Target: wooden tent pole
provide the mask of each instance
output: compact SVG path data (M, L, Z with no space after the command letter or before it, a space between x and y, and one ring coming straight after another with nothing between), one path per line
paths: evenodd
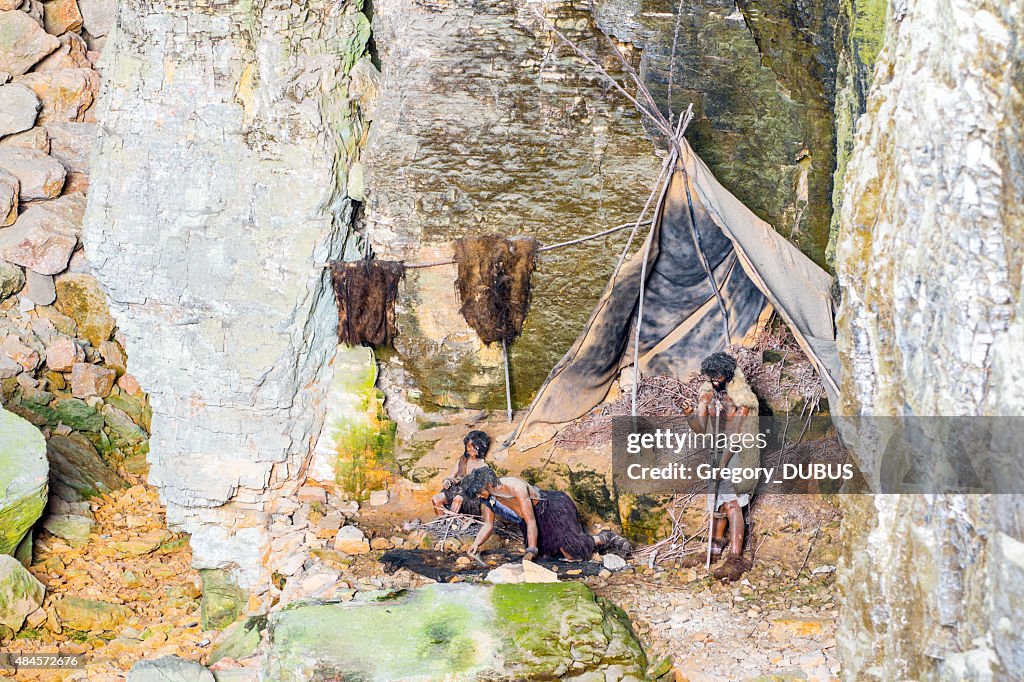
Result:
M639 360L640 334L643 316L644 298L647 268L651 246L652 246L658 218L671 181L671 173L666 181L654 212L652 225L647 241L641 266L640 283L635 330L633 354L633 365L634 375L631 390L631 416L637 416L637 405L638 387L640 379ZM673 168L678 160L679 138L683 133L692 118L692 103L678 122L673 140L674 144L667 160L668 167Z
M503 338L502 343L505 385L507 414L507 419L510 424L513 420L513 415L511 397L510 384L509 363L507 345L506 341Z

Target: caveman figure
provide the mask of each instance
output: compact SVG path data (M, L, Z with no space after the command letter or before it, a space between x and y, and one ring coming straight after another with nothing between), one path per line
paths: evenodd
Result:
M722 351L709 356L702 361L701 373L708 380L700 387L696 410L690 407L687 411L691 428L698 433L707 433L716 429L716 411L719 432L728 434L755 433L757 428L758 401L733 357ZM736 581L750 566L743 556L745 526L744 508L749 506L751 491L757 483L756 478L737 482L721 479L713 505L714 515L712 529L712 557L719 558L728 545L728 557L712 572L715 578L726 581ZM723 468L756 468L760 461L760 452L756 445L736 452L726 448L716 466ZM729 539L725 538L728 529Z
M473 470L486 466L485 458L491 443L489 436L481 430L472 430L464 438L464 452L448 476L442 481L442 490L431 499L436 516L443 516L447 509L455 513L461 513L479 516L479 502L475 497L467 496L462 487L462 480Z
M614 552L625 555L630 553L632 549L628 541L607 529L596 535L588 535L582 527L575 504L569 496L559 491L542 490L517 477L507 476L499 478L488 466L472 471L462 482L465 493L480 500L483 525L468 553L475 557L481 545L492 535L496 516L519 525L524 537L525 551L524 559L532 560L536 557L563 558L573 561L589 560L595 551Z

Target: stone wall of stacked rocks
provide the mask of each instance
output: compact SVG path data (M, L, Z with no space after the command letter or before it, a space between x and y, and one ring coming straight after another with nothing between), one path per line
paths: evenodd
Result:
M115 0L4 1L0 1L0 238L0 399L7 409L39 427L47 439L52 476L50 512L43 523L56 534L87 536L92 521L81 498L120 486L145 466L150 414L147 397L128 371L124 343L82 248L81 230L89 184L89 158L96 127L94 112L99 88L98 58L114 22Z

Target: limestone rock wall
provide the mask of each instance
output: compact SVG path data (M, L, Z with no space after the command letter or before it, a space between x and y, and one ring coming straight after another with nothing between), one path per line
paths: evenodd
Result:
M565 48L559 49L531 12L541 4L456 2L440 5L402 0L375 2L374 37L380 53L382 75L366 157L367 233L380 257L428 261L451 257L450 242L457 237L491 233L535 236L545 244L566 240L631 220L645 200L660 163L631 104L610 95L607 86ZM459 315L454 286L454 266L409 271L399 302L399 359L408 372L408 385L426 404L495 407L504 403L500 348L485 348ZM579 330L601 292L627 236L623 233L577 249L558 251L544 257L534 284L534 302L522 337L513 347L513 379L518 404L526 403ZM564 4L547 5L548 18L589 49L602 52L610 69L615 67L587 10Z
M944 0L935 3L895 5L845 176L836 264L843 297L838 320L843 367L842 411L862 415L1020 415L1024 409L1020 386L1024 334L1021 325L1022 215L1024 140L1021 135L1024 10L1019 2ZM844 617L839 640L848 679L1016 679L1024 667L1024 647L1019 626L1024 578L1024 504L1019 496L891 496L845 499L845 552L839 574Z
M642 51L641 72L657 103L671 101L677 110L692 102L698 117L687 138L727 189L823 266L831 208L834 137L831 112L836 63L834 27L838 14L838 3L823 1L794 3L783 0L704 0L682 3L659 0L599 0L593 12L602 31Z
M285 498L300 482L323 418L325 374L336 345L337 317L326 271L318 265L344 253L353 208L346 189L364 130L357 103L365 80L350 77L369 40L369 23L359 2L241 2L124 0L106 51L92 192L85 222L85 242L153 406L150 482L159 487L171 527L190 532L196 568L225 569L241 587L265 587L274 560L269 534L275 500Z
M537 10L616 75L622 71L611 50L617 49L638 69L659 102L667 102L670 71L675 108L694 102L697 118L688 137L728 188L822 263L828 235L834 147L831 107L835 62L831 24L837 11L832 2L813 2L802 8L809 21L782 13L783 3L764 3L742 14L731 1L709 0L684 5L676 26L676 3L602 0L590 8L569 3L504 2L436 4L409 0L383 0L374 4L374 35L382 72L365 161L366 230L375 251L380 257L431 262L449 257L452 238L489 233L536 236L543 244L564 241L634 219L651 188L659 162L651 136L632 108L534 16ZM410 271L400 297L398 352L389 362L397 394L426 406L501 406L504 400L499 348L484 348L459 315L452 266ZM622 233L587 245L545 254L535 281L534 300L524 333L511 352L515 403L524 406L581 329L606 282L626 235ZM764 49L753 27L763 27Z

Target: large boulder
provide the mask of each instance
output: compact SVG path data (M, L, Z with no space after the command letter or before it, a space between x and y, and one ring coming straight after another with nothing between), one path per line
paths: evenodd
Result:
M0 554L0 625L16 632L20 629L26 617L40 607L43 600L45 587L13 557Z
M96 124L79 122L51 122L44 127L50 139L51 149L51 155L61 162L70 173L88 173L89 167L89 158L93 139L96 133Z
M102 37L107 35L113 26L115 20L116 6L116 0L89 0L80 4L80 8L84 22L84 27L92 37Z
M0 63L5 71L14 75L23 74L41 59L61 45L59 39L46 33L44 29L26 13L16 10L14 11L0 11Z
M82 37L75 33L65 33L60 38L61 43L60 47L38 63L32 71L37 72L68 69L85 68L93 68L88 56L88 45Z
M49 469L46 454L46 444L41 432L27 421L5 410L0 407L0 554L13 554L16 549L41 514L46 504L48 476Z
M622 611L596 596L580 582L518 585L438 584L399 595L368 598L354 604L310 604L287 609L270 617L270 636L264 676L279 682L340 679L390 680L431 679L466 680L543 680L590 675L602 680L643 680L647 660Z

